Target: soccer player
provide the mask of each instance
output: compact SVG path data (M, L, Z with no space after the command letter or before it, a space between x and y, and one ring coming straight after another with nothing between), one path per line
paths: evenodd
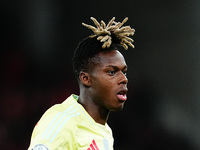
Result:
M132 44L133 40L129 36L134 34L135 30L128 26L121 27L129 18L125 18L122 22L115 22L114 16L107 25L102 20L100 24L95 18L91 17L96 27L83 23L83 25L92 30L95 33L83 40L78 46L74 53L73 64L74 71L77 78L80 90L79 96L73 94L64 101L63 103L54 105L45 112L35 127L32 134L30 146L29 146L28 150L113 150L113 142L114 142L111 128L108 126L107 122L110 112L113 111L121 110L127 98L126 94L128 90L127 87L128 80L126 76L127 69L127 65L123 56L114 45L120 45L127 49L127 45L134 47Z

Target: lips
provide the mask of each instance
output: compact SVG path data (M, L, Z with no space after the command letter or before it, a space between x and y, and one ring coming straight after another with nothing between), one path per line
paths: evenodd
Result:
M125 101L127 100L127 95L126 97L127 91L127 89L123 90L121 90L121 91L117 93L117 96L120 100Z

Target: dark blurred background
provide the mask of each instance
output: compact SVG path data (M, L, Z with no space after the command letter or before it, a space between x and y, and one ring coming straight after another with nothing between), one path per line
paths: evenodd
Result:
M72 93L78 94L78 87L72 71L72 64L71 60L74 50L79 42L92 32L81 25L82 22L93 24L90 18L92 16L100 20L107 22L115 15L117 21L122 21L127 15L129 18L128 22L124 25L130 25L137 30L133 37L135 49L129 48L127 52L120 48L126 59L128 66L129 89L128 98L123 111L110 113L109 124L113 130L115 141L115 150L200 150L200 144L200 61L200 0L170 0L166 1L158 0L103 0L99 1L93 0L75 1L45 0L1 0L0 5L1 34L0 56L0 149L5 150L20 150L28 148L33 128L43 113L52 105L63 101Z

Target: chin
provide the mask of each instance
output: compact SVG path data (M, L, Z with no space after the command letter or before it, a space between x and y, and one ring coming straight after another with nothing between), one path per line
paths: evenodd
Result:
M111 111L121 111L124 107L124 102L123 104L119 106L112 109Z

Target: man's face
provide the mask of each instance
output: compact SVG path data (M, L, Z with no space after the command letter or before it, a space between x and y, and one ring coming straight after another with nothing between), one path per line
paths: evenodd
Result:
M116 50L111 50L113 51L101 52L97 55L99 59L98 63L96 63L90 72L91 82L90 92L92 96L92 98L96 105L110 111L121 110L127 98L126 96L127 90L127 85L128 81L126 76L127 66L123 56L120 52Z

